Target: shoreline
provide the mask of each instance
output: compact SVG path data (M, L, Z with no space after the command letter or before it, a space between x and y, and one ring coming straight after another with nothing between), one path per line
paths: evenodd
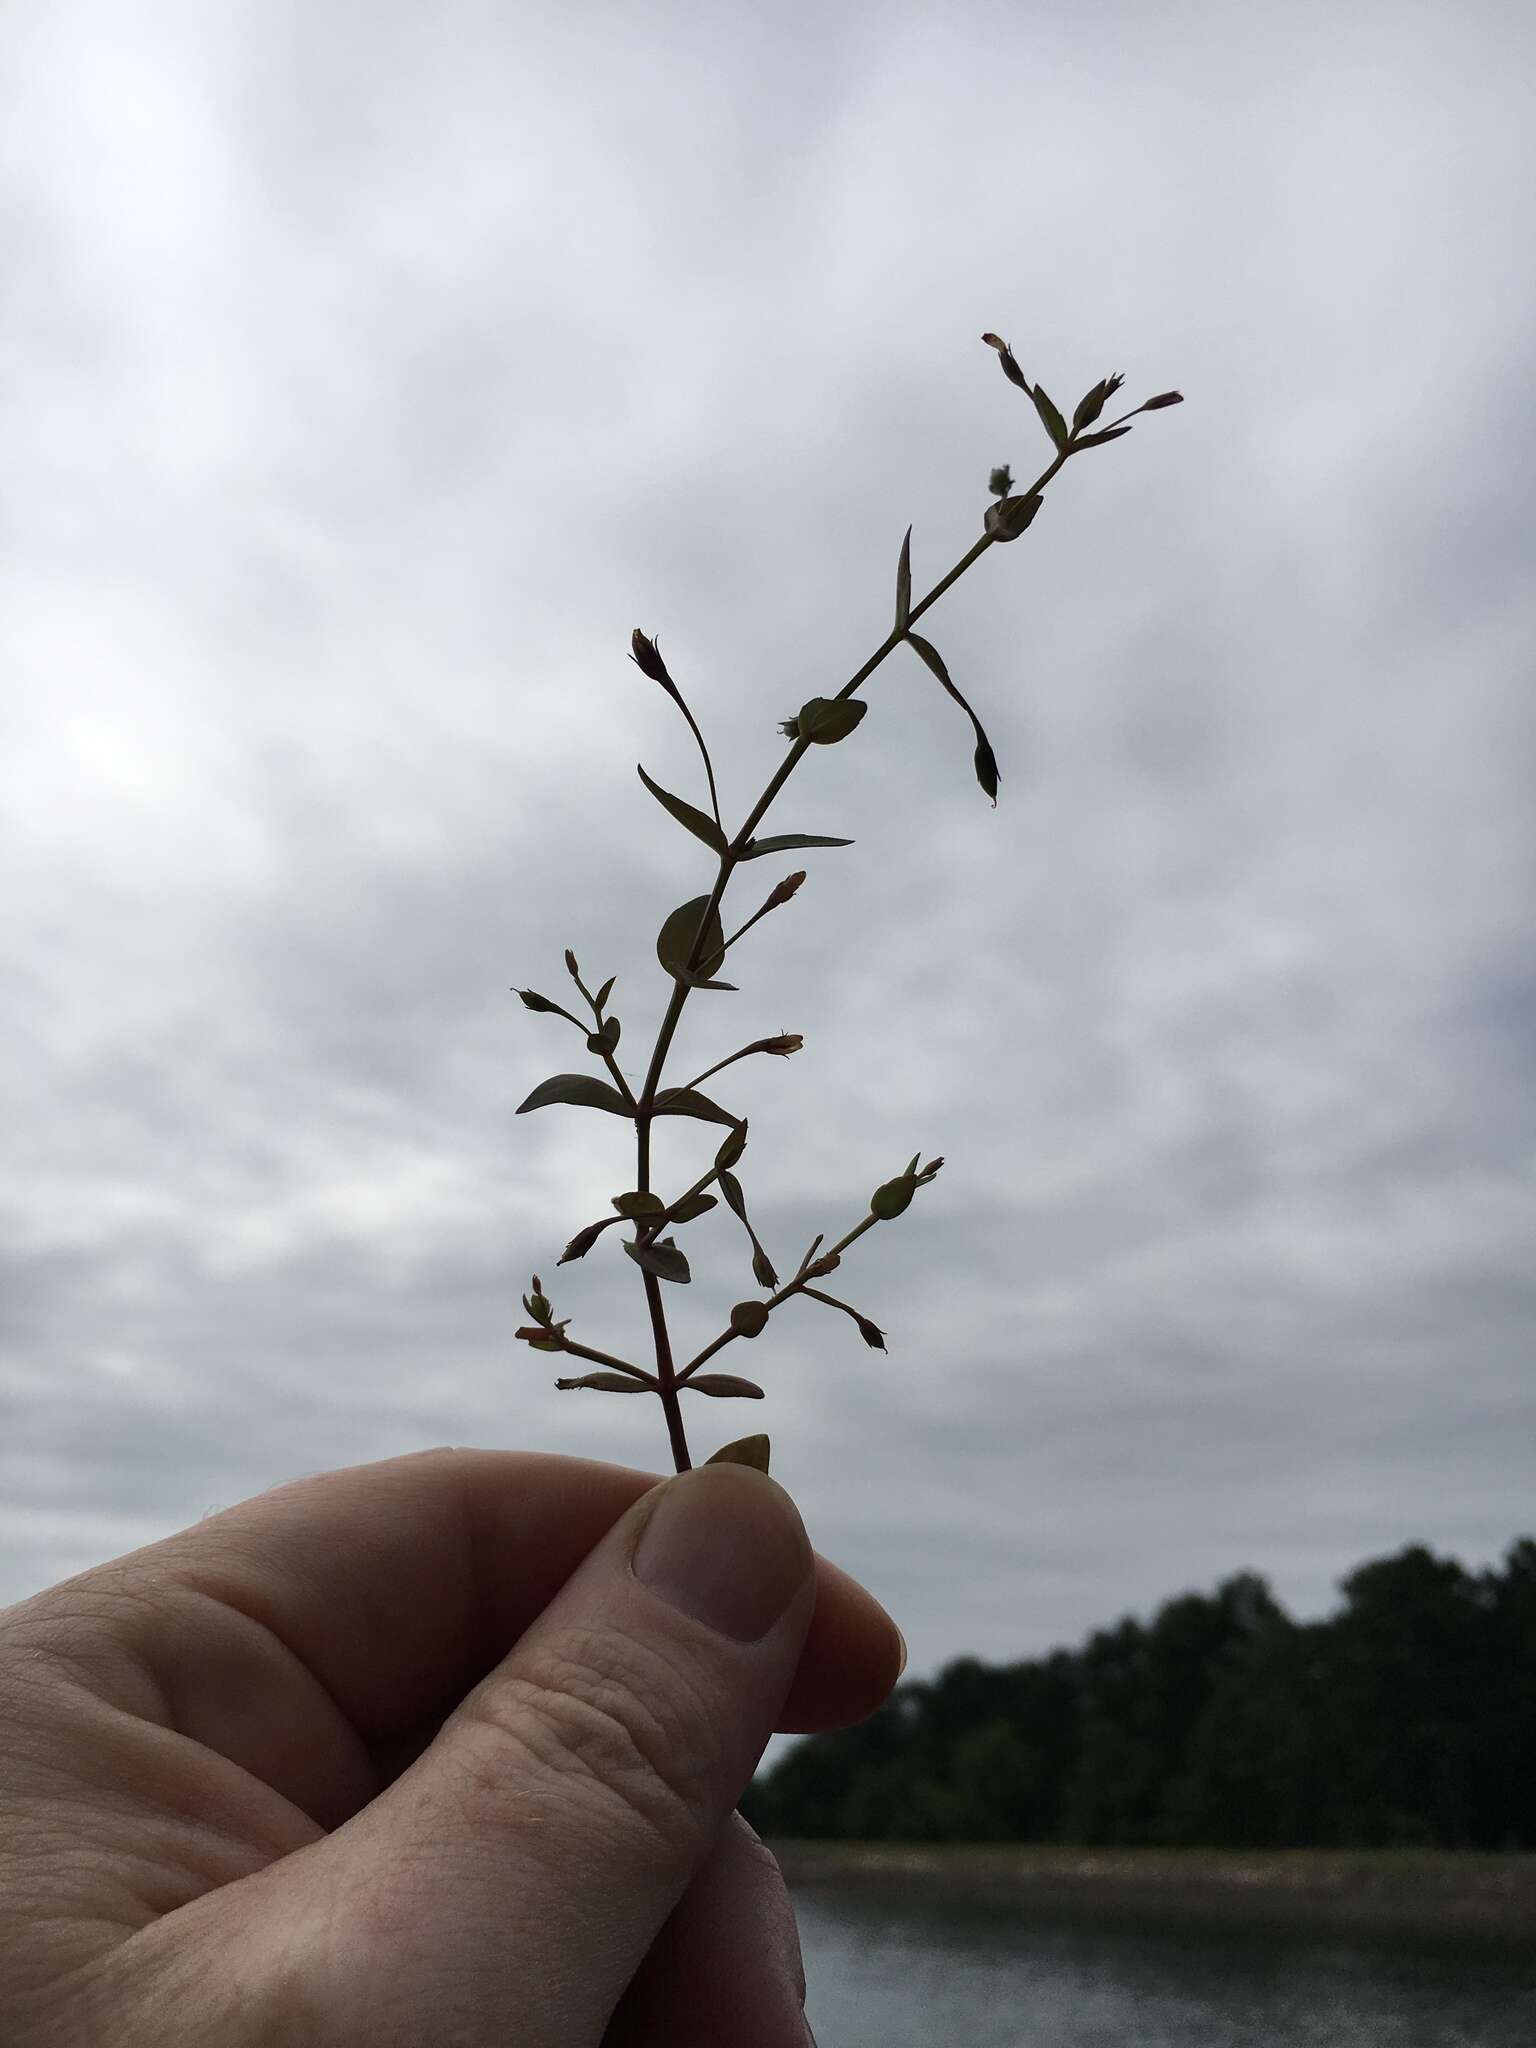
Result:
M1478 1943L1536 1944L1536 1853L1420 1850L1300 1850L1274 1851L1077 1848L1057 1845L940 1845L769 1840L792 1892L820 1884L943 1893L1014 1904L1032 1915L1081 1917L1086 1914L1167 1927L1179 1924L1358 1934Z

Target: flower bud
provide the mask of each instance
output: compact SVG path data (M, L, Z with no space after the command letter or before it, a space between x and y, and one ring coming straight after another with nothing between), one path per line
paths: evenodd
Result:
M584 1257L608 1225L609 1219L604 1220L585 1227L569 1241L558 1263L567 1263Z
M752 1266L754 1277L762 1288L771 1290L777 1288L778 1280L776 1272L766 1253L759 1246L754 1252Z
M674 687L668 671L655 642L637 628L632 631L631 657L646 676L669 688Z
M989 489L992 494L1000 498L1006 498L1011 492L1013 487L1010 466L1004 465L991 471L989 479Z
M989 346L998 351L1003 369L1010 382L1027 392L1031 387L1013 356L1009 345L994 333L984 333L981 338Z
M764 1052L780 1056L788 1056L803 1048L803 1035L796 1033L787 1033L762 1041L760 1049Z
M535 991L530 989L515 991L526 1008L534 1012L555 1012L558 1008L551 1001Z
M806 871L797 871L787 877L774 887L764 905L764 910L780 906L792 899L806 879Z
M1092 424L1100 415L1107 400L1121 388L1124 380L1122 373L1115 373L1092 388L1080 401L1073 415L1072 428L1075 433Z
M1183 394L1177 391L1170 391L1158 395L1145 402L1138 410L1143 411L1163 409L1183 402Z

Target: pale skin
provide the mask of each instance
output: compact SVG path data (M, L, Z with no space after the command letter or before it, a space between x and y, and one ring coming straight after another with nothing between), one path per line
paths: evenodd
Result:
M556 1456L442 1449L295 1481L0 1613L0 2037L12 2048L427 2048L626 2048L626 2044L801 2048L804 1983L793 1913L776 1864L734 1811L769 1733L846 1726L888 1696L904 1655L895 1625L869 1594L811 1550L789 1496L759 1472L713 1466L657 1487L653 1474Z

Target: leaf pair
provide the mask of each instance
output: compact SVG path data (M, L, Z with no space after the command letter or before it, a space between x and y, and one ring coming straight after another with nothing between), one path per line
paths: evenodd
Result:
M659 786L637 763L637 770L644 785L671 814L715 853L723 857L730 848L723 830L705 813ZM780 851L850 845L852 840L833 836L798 833L789 833L748 840L738 855L739 860L757 859ZM539 998L528 1007L556 1007Z

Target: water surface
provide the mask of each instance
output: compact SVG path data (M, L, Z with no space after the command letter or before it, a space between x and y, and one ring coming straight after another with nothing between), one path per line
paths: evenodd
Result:
M1041 1918L1037 1911L933 1881L862 1882L819 1882L794 1886L809 1988L807 2009L821 2048L1154 2048L1444 2048L1532 2048L1536 2041L1536 1962L1516 1951L1298 1933L1295 1929L1156 1927L1094 1917L1082 1908Z

